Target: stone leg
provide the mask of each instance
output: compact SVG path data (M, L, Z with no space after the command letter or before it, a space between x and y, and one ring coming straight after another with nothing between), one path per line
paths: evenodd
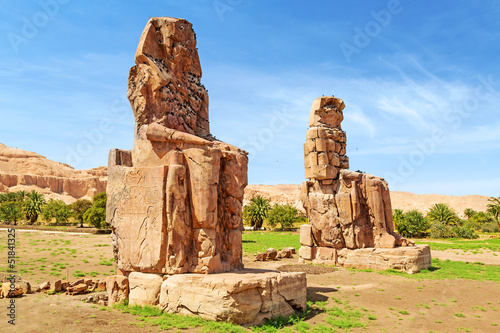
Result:
M375 247L382 248L393 248L396 244L396 240L394 236L390 234L387 228L386 213L386 209L383 197L384 197L383 192L385 189L380 178L370 177L366 177L366 188L368 203L370 209L373 217L373 228Z
M186 183L186 168L182 165L169 165L166 183L166 207L167 223L168 243L167 250L168 266L176 273L183 273L188 271L188 267L182 267L186 265L188 252L190 251L190 246L189 242L192 233L191 224L186 211L187 184Z

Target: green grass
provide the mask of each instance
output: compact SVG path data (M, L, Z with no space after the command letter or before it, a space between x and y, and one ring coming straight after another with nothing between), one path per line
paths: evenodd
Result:
M326 311L329 316L325 320L327 323L336 328L347 329L359 327L365 327L368 325L361 321L363 314L361 311L352 309L343 309L336 306L328 309Z
M325 333L336 332L338 328L347 331L353 328L365 328L371 323L377 320L376 316L365 313L349 305L348 302L341 302L343 309L340 306L326 307L327 302L319 302L313 303L309 301L307 304L307 310L302 313L296 313L288 317L280 317L269 320L261 326L257 327L252 327L248 329L231 323L206 320L200 317L186 316L178 314L171 314L165 313L157 307L147 306L143 307L136 305L130 306L126 304L115 304L113 307L124 313L129 313L139 317L137 322L130 323L139 327L144 327L150 325L158 328L158 331L165 330L171 330L200 329L200 332L241 333L248 332L278 333L276 332L289 333ZM303 320L309 317L312 311L319 312L323 312L327 315L322 322L311 325Z
M380 271L379 274L386 274L397 275L411 279L421 280L461 279L483 281L493 281L500 282L500 266L493 266L476 263L471 263L456 261L432 259L432 267L421 271L417 274L409 274L393 270Z
M111 266L113 265L114 259L115 258L109 258L111 259L107 260L104 259L100 261L99 262L100 265Z
M263 232L245 231L242 236L243 246L243 251L248 254L254 254L257 252L265 252L267 248L274 248L278 250L282 249L286 247L293 247L298 250L300 247L299 234L291 232Z
M135 323L139 327L144 327L145 323L163 330L169 330L174 328L182 330L190 328L194 328L201 327L203 332L243 333L249 331L239 326L231 323L221 322L215 322L203 319L198 317L164 313L160 308L148 306L142 307L136 305L132 306L121 304L117 304L112 307L125 313L129 313L133 315L139 316L139 323Z
M415 243L420 244L426 244L430 245L431 250L441 250L454 249L466 251L491 250L491 251L500 252L500 238L494 238L492 239L475 240L455 239L448 239L437 242L432 240L420 240Z

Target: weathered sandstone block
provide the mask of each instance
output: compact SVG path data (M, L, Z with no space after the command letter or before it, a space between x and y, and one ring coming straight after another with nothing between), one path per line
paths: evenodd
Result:
M18 282L16 282L12 284L8 281L2 284L1 291L1 295L4 297L8 298L12 298L20 296L26 293L27 293L26 285L22 283Z
M301 245L306 246L313 246L312 230L311 225L307 225L305 224L300 226L300 241Z
M224 273L211 275L193 274L174 275L167 278L161 286L160 301L159 306L167 312L191 315L199 315L204 318L221 321L230 321L238 324L251 326L261 324L267 319L282 316L289 316L297 310L302 311L306 309L306 280L305 273L297 273L259 272L245 271L245 273ZM190 288L182 288L187 285Z
M267 260L275 260L278 255L278 251L277 250L273 248L270 248L266 250L267 258Z
M299 257L307 260L311 260L315 258L315 255L316 247L307 246L303 246L298 250Z
M129 304L132 305L136 304L141 306L150 305L157 305L159 301L160 290L163 280L162 276L155 274L151 274L136 272L132 272L129 276Z
M128 278L124 276L113 275L106 278L106 287L108 295L108 306L112 306L113 304L123 302L128 299L129 293L129 287ZM87 286L84 283L83 285Z
M431 266L431 254L429 245L417 245L415 246L401 247L388 249L386 248L368 248L352 250L344 249L338 251L338 264L341 266L362 269L384 270L391 269L406 272L411 274L416 273Z

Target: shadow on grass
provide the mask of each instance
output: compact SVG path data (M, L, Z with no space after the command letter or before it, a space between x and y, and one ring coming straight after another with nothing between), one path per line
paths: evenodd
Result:
M242 240L242 243L256 243L256 241L254 240Z

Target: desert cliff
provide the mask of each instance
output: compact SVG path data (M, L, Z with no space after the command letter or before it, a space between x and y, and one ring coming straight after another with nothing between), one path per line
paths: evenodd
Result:
M0 143L0 192L25 190L29 191L34 189L42 193L47 197L61 199L67 203L71 203L80 198L91 198L96 194L106 190L107 179L107 167L100 167L88 170L76 170L69 165L53 161L33 152L25 151L21 149L8 147Z

